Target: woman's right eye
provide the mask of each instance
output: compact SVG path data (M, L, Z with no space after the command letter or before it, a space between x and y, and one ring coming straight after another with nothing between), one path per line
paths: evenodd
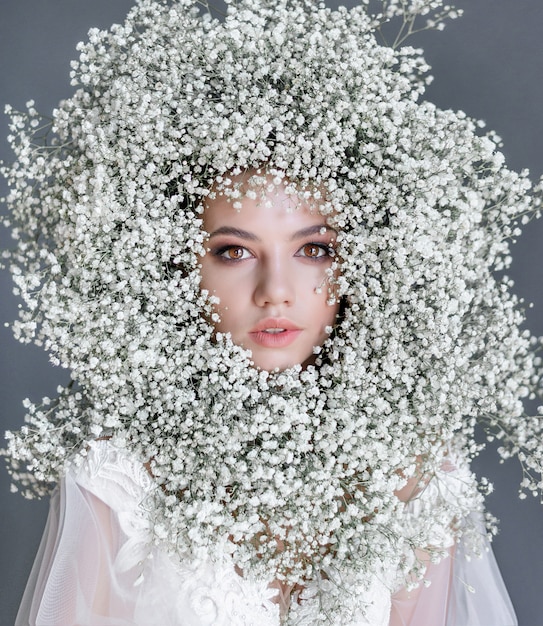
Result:
M215 255L227 261L238 261L246 259L252 256L249 251L245 248L241 246L224 246L215 252Z

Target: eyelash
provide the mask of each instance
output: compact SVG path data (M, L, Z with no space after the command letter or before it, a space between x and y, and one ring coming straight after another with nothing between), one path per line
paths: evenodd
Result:
M333 257L335 252L333 246L319 242L307 242L300 247L295 256L311 260L311 261L318 262ZM244 257L236 259L225 256L226 253L231 250L243 250L244 252L248 252L247 247L236 245L225 245L211 251L214 256L226 263L237 263L245 260L249 257ZM308 247L315 247L323 251L324 253L317 256L310 256L299 254L303 249Z
M330 245L318 242L309 242L301 246L300 251L308 247L315 247L324 252L324 254L316 256L311 256L299 255L305 258L310 259L316 261L328 258L334 256L334 248Z
M245 260L245 258L241 258L237 259L233 258L229 258L225 256L224 257L225 253L231 250L243 250L245 253L247 250L245 247L236 245L226 245L212 251L212 254L217 257L221 260L227 263L236 263L240 261Z

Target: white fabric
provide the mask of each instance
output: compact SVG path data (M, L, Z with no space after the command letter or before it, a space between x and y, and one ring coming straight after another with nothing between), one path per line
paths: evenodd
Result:
M279 607L273 600L278 591L270 588L267 581L256 582L240 577L227 557L220 563L171 556L150 544L151 522L147 509L155 484L140 461L113 447L108 440L93 443L83 466L69 470L53 496L47 525L17 618L16 626L276 626L280 623ZM386 576L376 575L365 593L343 580L349 592L359 596L360 611L353 615L350 624L331 622L336 626L418 626L517 626L513 610L491 552L481 561L466 561L458 547L455 556L429 568L430 588L394 594L391 613L391 593L382 581ZM323 607L310 584L291 605L291 615L296 626L314 626ZM469 585L477 591L473 594L468 591Z

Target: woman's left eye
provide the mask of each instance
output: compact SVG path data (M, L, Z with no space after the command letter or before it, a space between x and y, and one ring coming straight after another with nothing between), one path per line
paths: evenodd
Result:
M325 244L319 243L308 243L301 247L296 255L307 258L315 259L332 256L332 251L331 247Z

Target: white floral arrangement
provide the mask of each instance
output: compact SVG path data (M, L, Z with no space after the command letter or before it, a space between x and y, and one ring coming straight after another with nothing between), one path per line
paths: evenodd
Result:
M455 539L469 532L469 514L481 508L486 482L469 475L453 498L442 496L406 524L405 505L393 494L415 476L436 480L452 451L462 466L481 450L473 434L477 423L502 442L501 457L518 456L524 469L523 492L540 492L543 451L541 415L527 416L522 400L540 395L542 371L538 341L522 328L523 310L504 273L510 262L509 242L541 207L541 188L532 189L528 175L507 170L496 137L462 112L443 111L422 99L428 68L420 52L404 44L404 36L421 27L438 27L459 12L437 0L386 0L375 13L367 1L354 8L331 10L311 0L238 0L227 4L227 15L219 20L193 0L139 0L123 24L106 31L91 30L73 67L74 95L60 104L49 121L39 116L30 102L26 113L10 111L15 162L3 169L11 189L7 201L16 247L6 254L24 308L13 326L18 339L44 346L54 363L70 370L73 383L39 405L29 403L25 426L7 434L12 476L27 496L48 494L69 463L82 463L90 442L102 436L148 460L158 491L152 503L153 540L180 554L230 554L246 576L280 578L294 585L320 580L322 571L346 572L361 578L385 564L420 579L424 567L413 557L416 547L442 554L443 546L431 546L436 528L448 529ZM338 231L336 262L341 272L330 291L343 301L343 313L312 366L268 373L251 366L251 354L213 330L214 298L200 289L199 258L206 250L201 221L202 203L212 188L239 199L235 174L253 170L252 189L270 180L313 203ZM380 33L398 21L400 33L394 46L385 45Z

